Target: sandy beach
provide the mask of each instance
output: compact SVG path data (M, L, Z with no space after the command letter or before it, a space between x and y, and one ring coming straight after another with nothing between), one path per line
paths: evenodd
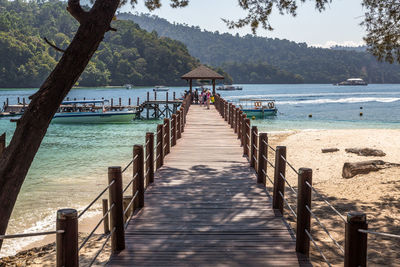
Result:
M296 131L289 133L270 133L270 142L273 146L282 145L287 147L287 158L295 168L306 167L313 169L313 186L325 197L344 215L350 211L362 211L366 213L369 224L369 229L396 234L400 234L400 206L398 200L400 196L400 168L396 167L359 175L349 179L342 178L342 170L344 162L357 162L375 159L379 159L393 163L400 163L400 130L378 129L354 129L350 130L318 130ZM398 240L378 237L370 235L368 241L368 252L369 264L373 265L400 266L400 246ZM343 247L344 224L340 217L325 205L318 197L313 195L313 211L320 217L322 222L339 242ZM312 220L312 234L319 239L319 244L330 262L340 267L343 263L342 253L335 246L331 240L323 231L313 218ZM383 150L387 155L383 157L366 157L344 152L346 148L363 148L365 147ZM286 173L288 179L292 186L297 187L297 175L288 167ZM313 248L314 264L326 266L320 260L318 251ZM291 204L295 207L295 199L287 187L286 194ZM321 153L322 148L338 148L339 152L327 153ZM274 160L274 156L271 150L269 156ZM290 215L290 211L286 209L286 217ZM269 174L274 173L270 167ZM293 218L289 217L292 222Z
M344 215L350 211L363 211L367 214L369 228L381 232L400 234L400 206L398 200L400 196L400 168L395 167L353 177L349 179L342 178L342 167L345 162L356 162L374 159L381 159L388 162L400 163L400 130L376 129L353 129L351 130L311 130L274 133L269 133L269 141L272 146L282 145L287 147L287 158L295 168L306 167L313 169L313 186L326 198ZM392 239L385 239L371 235L368 242L369 265L400 266L400 246L398 240ZM55 259L54 244L46 246L47 250L39 247L55 241L47 238L30 246L28 252L21 253L16 257L10 257L8 262L3 260L6 266L13 266L17 262L22 262L22 266L51 266ZM315 213L332 234L335 239L343 246L344 224L340 217L327 207L318 197L314 195L312 206ZM343 258L342 254L314 220L312 220L312 233L332 265L343 266ZM345 148L368 147L382 150L387 154L383 157L367 157L346 153ZM102 226L91 242L88 249L83 252L82 260L86 261L95 255L104 238L101 234ZM81 238L93 228L98 220L100 215L83 220L80 226ZM312 247L312 256L313 264L317 266L325 266L317 250ZM297 177L291 169L287 168L286 175L290 183L296 188L297 182ZM289 202L295 207L295 199L287 187L286 194ZM322 148L338 148L339 152L327 153L321 153ZM109 256L109 252L102 255L99 264L104 264ZM294 221L289 212L286 208L285 214L292 226ZM274 154L270 150L269 157L274 163ZM269 167L268 173L273 178L273 170ZM268 182L267 186L271 189Z

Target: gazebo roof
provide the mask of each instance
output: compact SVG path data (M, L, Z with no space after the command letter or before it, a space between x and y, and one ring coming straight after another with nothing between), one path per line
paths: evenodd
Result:
M195 69L183 75L181 78L184 79L188 80L193 79L224 79L224 76L221 75L207 67L203 65L201 65Z

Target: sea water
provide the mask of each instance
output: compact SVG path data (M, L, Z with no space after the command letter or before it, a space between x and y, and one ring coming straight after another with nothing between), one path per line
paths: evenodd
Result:
M55 229L55 216L58 208L74 208L80 211L107 185L107 166L125 166L132 159L132 145L145 143L145 132L155 132L159 120L138 120L131 123L93 125L77 124L73 125L51 124L29 171L21 190L7 230L8 234L43 231ZM343 86L304 84L302 85L243 85L243 91L219 91L221 95L228 100L234 102L241 98L255 98L266 97L275 99L278 110L277 116L252 121L252 125L258 125L261 131L286 131L302 129L386 128L400 128L400 85ZM118 105L118 98L122 98L123 104L127 104L129 97L134 105L139 97L141 103L147 96L147 91L154 98L153 88L136 88L128 90L124 88L87 88L70 90L69 99L107 99L114 98L114 103ZM26 98L34 93L38 89L0 89L0 104L9 99L10 104L15 104L17 97ZM13 254L29 243L41 239L41 237L5 240L0 256ZM7 132L7 143L11 138L16 125L7 117L0 120L0 133ZM173 87L168 93L171 100L174 91L179 98L187 87ZM89 216L100 211L100 202L86 215ZM158 92L157 99L165 99L165 92ZM128 171L124 179L129 180Z

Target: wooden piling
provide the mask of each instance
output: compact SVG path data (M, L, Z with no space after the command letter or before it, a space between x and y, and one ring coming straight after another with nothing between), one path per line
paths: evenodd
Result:
M23 107L27 106L26 105L25 98L21 99L23 100Z
M122 178L121 167L108 167L108 182L109 184L114 181L114 183L110 186L109 191L110 207L113 206L110 212L110 223L111 229L115 229L111 237L111 244L112 252L115 253L121 251L125 249L124 219L122 183Z
M141 98L137 97L137 106L141 105L140 104L140 99Z
M165 148L164 153L164 157L168 154L170 153L170 119L166 118L164 120L164 136L165 134L164 142Z
M250 158L250 153L249 149L251 137L250 134L250 119L246 118L246 119L244 120L245 124L244 130L245 128L244 137L244 155Z
M312 191L310 187L305 183L307 182L312 186L312 169L306 168L300 168L298 172L298 191L297 206L296 243L296 251L305 255L309 258L310 240L308 236L305 231L307 230L310 233L311 216L309 211L307 210L306 205L311 210L311 201Z
M153 183L154 181L154 133L151 132L147 132L146 135L146 159L146 170L147 176L146 178L149 184Z
M149 109L148 104L145 106L146 110L146 119L149 119ZM147 102L149 102L150 98L149 92L147 92Z
M164 133L163 128L164 128L162 124L158 124L160 125L157 125L157 149L156 158L156 169L158 169L162 167L163 163L163 157L164 159L163 152L163 135Z
M122 100L123 99L119 98L119 107L123 106L122 105Z
M154 100L157 100L157 91L154 91Z
M61 230L65 232L56 235L56 266L59 267L66 266L77 267L79 266L78 243L78 212L74 209L61 209L57 211L56 230Z
M251 141L250 160L250 166L256 170L257 156L257 140L258 130L257 126L252 126L251 131ZM232 113L233 115L233 112ZM233 120L232 121L233 123Z
M367 243L368 237L367 233L362 233L358 231L361 229L368 230L368 225L365 213L361 212L351 212L347 214L347 222L345 226L345 248L344 267L354 267L359 266L363 267L367 266Z
M138 200L137 203L138 208L143 208L144 206L144 190L145 186L144 167L144 150L142 145L134 145L133 150L133 157L134 159L137 155L137 158L134 163L134 169L133 174L136 175L137 173L136 180L136 189L135 191L132 192L133 197L136 193L136 190L138 192L137 197Z
M177 137L177 121L176 114L174 114L172 115L171 124L171 147L176 145Z
M266 161L263 156L267 157L267 151L266 146L264 142L268 143L268 138L267 133L261 133L259 134L259 138L258 145L259 143L258 160L258 164L257 179L257 183L264 183L265 185L265 180L266 178L264 172L266 173Z
M130 195L126 196L123 196L123 210L125 211L128 207L128 206L132 199L132 196L128 196ZM131 205L124 215L124 223L126 223L127 219L128 221L134 211L133 209L133 205Z
M4 151L6 147L6 133L3 133L0 137L0 157Z
M128 101L128 106L131 106L131 98L129 96Z
M109 215L107 213L109 208L108 203L108 199L102 199L102 206L103 216L105 216L104 221L103 219L104 234L106 234L106 235L110 233L109 222Z
M177 139L180 139L181 137L181 111L177 111L176 121L177 121L176 125L177 129Z
M286 173L286 162L282 159L285 158L286 160L286 147L284 146L277 146L275 152L275 168L274 173L273 196L273 209L278 209L283 216L284 201L279 193L280 191L284 197L285 191L285 182L281 176L285 177Z
M17 104L20 104L20 97L17 97Z
M173 100L176 100L176 92L173 92Z
M114 105L113 102L113 98L111 98L111 107L112 109Z

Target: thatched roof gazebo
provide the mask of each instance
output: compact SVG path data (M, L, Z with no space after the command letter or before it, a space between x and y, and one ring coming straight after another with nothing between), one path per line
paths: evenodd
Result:
M224 76L221 75L207 67L203 65L201 65L195 69L183 75L181 78L186 80L189 81L190 87L190 91L192 91L192 80L210 80L212 81L213 89L213 93L215 96L215 81L224 79Z

